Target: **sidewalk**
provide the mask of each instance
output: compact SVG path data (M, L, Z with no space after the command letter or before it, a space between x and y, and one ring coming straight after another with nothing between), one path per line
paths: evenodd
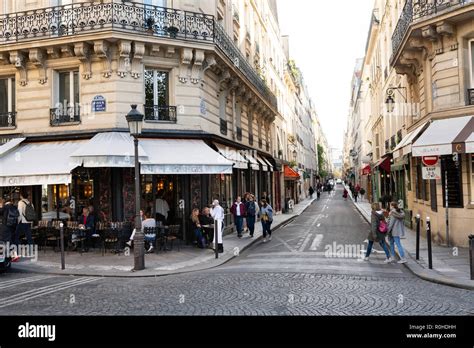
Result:
M145 270L133 272L134 257L132 249L129 256L122 254L118 255L112 254L109 250L103 257L100 249L81 254L77 252L66 252L66 269L61 271L61 253L52 251L49 247L46 253L42 250L38 252L38 260L23 259L19 262L12 264L12 269L32 273L42 273L62 275L118 277L152 277L183 273L213 268L223 264L238 256L241 252L255 243L260 242L262 238L262 229L260 223L256 223L254 237L250 239L247 233L240 240L235 233L223 237L224 253L220 254L217 260L212 249L202 249L182 244L179 252L176 244L173 251L159 251L155 253L145 255ZM292 213L275 215L272 230L276 229L288 223L298 216L317 199L305 199L295 207Z
M405 238L402 238L402 242L408 261L405 265L412 273L425 280L433 282L461 288L474 290L474 281L470 279L469 252L469 248L458 248L458 256L453 256L453 248L440 246L432 243L432 261L433 269L429 270L428 262L427 240L422 235L420 238L420 259L416 261L416 232L406 227L406 233ZM355 202L348 187L347 188L354 204L365 219L370 223L371 205L366 201L362 201ZM398 255L398 250L396 249Z

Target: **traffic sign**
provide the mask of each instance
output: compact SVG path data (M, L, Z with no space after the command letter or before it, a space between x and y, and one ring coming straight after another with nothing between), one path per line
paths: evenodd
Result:
M426 166L422 168L422 175L424 180L441 180L441 169L439 165L437 166Z
M428 167L432 167L436 166L439 160L439 156L423 156L422 159L423 164Z

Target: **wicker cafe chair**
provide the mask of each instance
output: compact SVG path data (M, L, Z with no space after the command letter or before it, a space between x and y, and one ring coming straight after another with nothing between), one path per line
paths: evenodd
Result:
M174 241L178 241L178 251L180 251L180 241L182 240L181 227L180 225L170 225L168 230L166 234L166 240L171 242L171 250L173 250L173 247Z
M57 220L50 222L48 222L48 226L46 229L44 248L44 252L46 253L46 248L48 244L53 244L53 251L56 251L56 248L60 249L60 225L61 221Z
M154 247L157 251L158 245L158 229L155 227L147 227L143 229L143 232L145 236L145 242L147 242L150 244L154 245ZM149 236L154 235L154 238ZM148 235L149 237L146 236Z
M122 225L122 223L112 222L111 222L109 227L106 227L104 230L102 240L102 253L103 257L106 251L107 245L113 245L115 251L117 251L117 247L119 240L119 229Z

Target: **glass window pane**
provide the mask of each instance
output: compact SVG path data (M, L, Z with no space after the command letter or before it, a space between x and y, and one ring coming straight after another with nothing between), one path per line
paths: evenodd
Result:
M151 108L154 104L154 98L153 93L154 87L153 74L153 70L145 69L144 77L145 87L145 105Z
M16 79L12 78L12 93L11 97L12 101L12 111L15 112L16 110L16 89L15 80Z
M471 62L470 61L471 82L471 88L474 88L474 52L474 41L471 41L470 44Z
M69 92L70 90L70 76L69 72L62 72L64 73L59 73L59 103L65 107L69 106L70 100Z
M4 113L8 112L8 79L0 79L0 113Z
M74 73L74 102L76 105L80 103L79 83L79 75L77 71L75 72Z
M157 74L157 91L158 105L163 106L167 106L168 104L168 72L158 71Z

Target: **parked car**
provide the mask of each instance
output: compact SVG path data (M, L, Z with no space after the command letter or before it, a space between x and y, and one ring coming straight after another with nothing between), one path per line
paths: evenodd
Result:
M342 184L342 180L341 179L337 179L336 183L339 185Z

